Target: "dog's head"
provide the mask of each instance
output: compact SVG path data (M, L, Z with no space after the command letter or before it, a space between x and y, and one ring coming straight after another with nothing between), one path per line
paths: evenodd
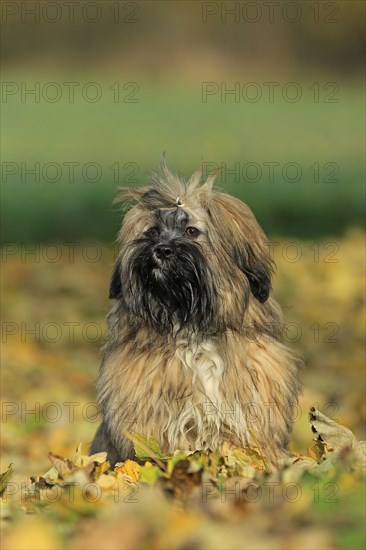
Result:
M125 217L119 237L120 252L111 280L110 297L120 301L121 307L145 324L161 333L172 334L184 328L196 333L217 334L229 329L236 331L241 331L249 301L254 300L259 305L265 303L270 294L272 265L265 236L249 208L239 200L229 195L212 190L214 176L209 177L205 183L201 184L201 172L195 173L188 182L170 173L163 161L161 176L152 175L151 187L124 189L119 200L133 200L137 203L130 208Z

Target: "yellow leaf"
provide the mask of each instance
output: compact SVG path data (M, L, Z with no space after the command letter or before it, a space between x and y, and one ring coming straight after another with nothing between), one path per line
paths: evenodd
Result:
M141 466L137 463L132 460L127 460L120 466L116 467L114 471L115 471L116 474L120 473L129 477L133 482L137 482L139 479L141 470Z
M325 452L325 446L323 442L319 440L316 440L313 446L308 448L308 456L317 461L319 461L324 454Z
M96 481L96 482L101 488L103 490L107 491L112 489L116 489L118 483L115 476L111 475L102 474Z

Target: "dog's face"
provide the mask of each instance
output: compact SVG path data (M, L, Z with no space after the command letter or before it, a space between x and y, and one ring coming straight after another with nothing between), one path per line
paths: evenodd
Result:
M231 196L212 191L210 183L198 186L197 175L187 184L169 173L163 164L164 179L153 178L153 187L127 191L127 197L137 199L138 203L127 213L120 234L121 251L111 280L110 297L119 300L122 308L140 322L162 334L175 334L184 328L190 333L218 334L228 329L239 331L243 324L249 300L254 299L260 304L267 300L270 290L271 263L264 235L248 207Z

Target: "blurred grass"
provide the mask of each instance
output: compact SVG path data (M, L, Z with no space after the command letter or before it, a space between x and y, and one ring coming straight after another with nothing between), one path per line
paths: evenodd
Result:
M119 185L128 183L128 169L122 169L125 164L131 162L137 165L136 184L146 184L148 172L157 169L163 151L167 151L168 166L188 177L200 164L202 159L210 163L225 164L230 171L237 161L241 167L250 162L258 163L263 171L259 182L247 181L242 177L238 183L232 173L218 178L217 184L250 204L267 233L307 237L342 234L349 225L361 225L363 217L363 122L360 116L364 105L363 89L355 85L340 86L339 103L314 103L310 82L302 84L303 99L296 104L284 102L279 90L276 102L236 103L229 98L227 103L221 103L218 95L202 104L200 84L135 82L139 84L138 103L113 103L113 93L107 89L116 79L99 81L103 91L102 99L95 104L82 101L80 92L75 92L75 103L68 103L66 93L58 103L34 102L30 99L23 103L11 96L2 106L3 130L7 135L3 149L2 162L24 162L30 169L36 164L78 162L81 166L89 162L98 163L102 169L101 181L92 183L83 179L80 167L75 168L75 182L68 181L67 168L63 168L61 181L35 183L31 175L24 184L20 179L19 173L2 183L2 240L6 242L78 241L88 239L113 241L120 222L120 215L113 215L111 206ZM48 75L47 80L29 75L12 72L7 75L7 81L26 81L29 88L36 79L42 84L49 81L62 82L78 80L82 84L96 80L96 75L85 75L76 79L75 75L63 74ZM299 182L289 182L282 177L281 170L288 162L296 162L302 168L302 176ZM323 181L330 171L321 168L328 161L339 165L338 182ZM268 181L268 171L263 162L279 162L274 182ZM320 181L316 184L311 166L317 161L320 165ZM110 167L117 161L121 166L120 178L117 182Z

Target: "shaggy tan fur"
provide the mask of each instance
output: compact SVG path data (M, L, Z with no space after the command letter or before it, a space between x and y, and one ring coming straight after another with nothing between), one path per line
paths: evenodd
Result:
M292 418L300 388L298 376L299 360L281 341L283 326L281 311L272 295L262 301L254 296L242 263L242 257L252 264L254 285L257 267L271 276L272 267L267 240L250 209L236 198L212 189L214 176L201 185L201 172L194 174L188 182L170 173L163 162L161 176L153 175L150 187L123 190L119 200L136 202L126 214L119 236L120 250L118 262L121 267L130 261L134 243L153 223L154 213L158 210L181 208L189 215L189 224L202 230L194 246L199 247L214 277L218 312L214 331L205 335L192 333L187 326L169 336L159 334L136 319L117 300L108 316L109 333L97 386L98 400L103 412L103 420L90 451L108 450L111 462L133 456L132 445L124 433L134 431L155 437L166 454L179 449L198 450L221 450L223 446L244 447L248 444L261 447L274 464L287 448L292 425ZM125 282L123 268L121 274L122 289Z

